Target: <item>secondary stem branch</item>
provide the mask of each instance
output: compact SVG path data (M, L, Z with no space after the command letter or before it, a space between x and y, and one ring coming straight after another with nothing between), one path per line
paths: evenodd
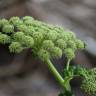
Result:
M66 69L69 70L70 60L69 58L67 64Z

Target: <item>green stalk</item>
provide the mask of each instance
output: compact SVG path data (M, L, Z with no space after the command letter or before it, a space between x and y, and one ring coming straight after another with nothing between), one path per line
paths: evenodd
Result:
M71 92L70 79L72 78L67 78L63 79L62 77L56 69L50 60L48 58L47 63L47 65L49 69L53 74L60 84L64 89L66 91Z
M49 69L53 74L60 84L64 87L64 80L60 74L58 72L50 60L48 58L47 63Z
M67 91L71 92L70 79L71 81L72 77L65 77L64 85L66 90Z
M69 68L70 62L72 60L68 59L66 68L68 72Z

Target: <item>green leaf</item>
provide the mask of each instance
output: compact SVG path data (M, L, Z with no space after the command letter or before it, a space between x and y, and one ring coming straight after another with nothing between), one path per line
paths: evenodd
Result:
M73 77L75 72L76 68L75 66L71 66L70 65L69 70L65 69L63 71L63 76L64 78L70 76L68 77Z
M84 76L82 77L87 78L89 76L89 72L88 69L85 68L80 66L77 66L74 74L80 76Z

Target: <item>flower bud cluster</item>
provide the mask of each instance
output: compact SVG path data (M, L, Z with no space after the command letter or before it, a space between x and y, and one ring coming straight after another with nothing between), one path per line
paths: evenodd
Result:
M16 17L12 17L8 20L3 18L1 19L0 20L0 31L1 29L0 38L0 43L4 44L8 43L9 44L9 48L10 52L18 53L27 48L31 48L35 55L39 56L43 61L47 58L55 57L57 58L61 58L63 54L69 59L73 59L75 56L75 51L79 49L84 49L85 45L83 44L85 43L78 39L77 39L75 34L72 32L68 30L66 30L60 27L51 25L40 21L34 20L35 19L29 16L26 16L22 18Z
M86 94L86 96L96 96L96 78L90 77L85 79L84 79L81 85L82 92L83 90Z

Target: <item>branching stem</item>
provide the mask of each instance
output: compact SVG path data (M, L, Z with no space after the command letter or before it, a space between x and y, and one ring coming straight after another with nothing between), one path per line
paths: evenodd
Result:
M47 63L49 69L53 74L60 84L64 89L65 90L71 92L71 87L69 83L70 83L70 79L72 78L67 78L63 79L62 77L52 63L48 58Z

